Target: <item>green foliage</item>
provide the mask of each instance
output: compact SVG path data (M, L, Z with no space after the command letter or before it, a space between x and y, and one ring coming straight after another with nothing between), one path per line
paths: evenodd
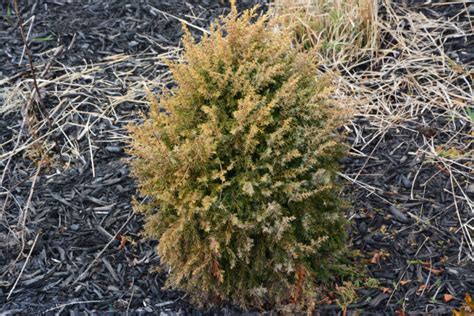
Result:
M49 36L42 37L38 37L32 38L32 42L43 42L47 41L54 40L54 37L51 35L47 35Z
M339 286L335 289L337 289L337 296L336 303L344 312L347 308L347 307L357 299L357 286L355 286L352 282L348 281L344 282L342 286Z
M245 307L273 307L290 303L309 306L321 284L330 284L350 269L344 262L345 228L335 178L339 160L346 151L336 130L344 119L339 109L329 102L330 81L317 76L315 61L308 54L292 48L292 35L279 32L277 24L266 16L257 18L253 9L238 16L234 8L231 14L215 24L209 35L196 44L188 32L184 38L184 62L169 64L177 86L158 100L149 92L151 110L143 125L130 126L132 140L130 152L135 158L132 162L132 170L138 181L141 194L149 196L151 200L138 208L146 215L145 233L148 237L159 240L158 251L162 263L169 271L167 286L187 291L199 303L233 302Z
M474 122L474 111L471 110L471 108L466 108L466 111L467 115L471 121L472 122Z
M367 278L364 285L369 288L379 288L381 285L379 280L374 278Z

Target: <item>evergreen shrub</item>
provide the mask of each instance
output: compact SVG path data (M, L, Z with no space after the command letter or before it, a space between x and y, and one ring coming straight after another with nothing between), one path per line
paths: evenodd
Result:
M131 125L132 172L138 180L140 193L150 199L139 209L145 214L146 222L144 231L149 238L160 240L157 249L162 264L168 271L167 285L186 291L200 304L228 301L245 307L272 308L283 305L303 306L311 302L321 285L336 280L342 272L345 237L344 220L336 182L338 162L345 152L341 137L337 132L344 118L342 111L329 101L330 81L318 75L314 55L292 47L292 35L283 33L276 22L265 15L258 17L253 9L239 15L234 7L232 13L213 24L210 32L197 43L187 31L184 37L183 61L169 63L177 86L158 98L149 93L150 111L142 124Z

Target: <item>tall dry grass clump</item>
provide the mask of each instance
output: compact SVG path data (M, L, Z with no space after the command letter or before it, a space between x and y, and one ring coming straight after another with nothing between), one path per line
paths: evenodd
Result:
M234 8L231 14L215 24L210 33L197 44L187 32L184 38L184 62L169 64L178 87L156 99L150 94L151 110L143 125L131 126L132 168L142 194L151 198L140 210L146 215L145 233L148 237L159 240L158 251L162 264L169 272L167 286L187 291L199 303L233 302L245 307L274 307L287 304L309 305L320 285L336 280L348 269L343 262L345 236L344 223L335 178L339 160L346 152L336 131L344 119L340 111L327 100L331 87L329 81L317 76L315 60L308 54L292 48L292 35L278 31L277 25L266 16L257 17L253 9L239 16Z
M377 0L275 0L273 5L275 13L284 19L286 26L295 31L298 42L307 47L318 47L318 53L327 65L338 65L355 59L360 56L360 52L374 50L378 47Z

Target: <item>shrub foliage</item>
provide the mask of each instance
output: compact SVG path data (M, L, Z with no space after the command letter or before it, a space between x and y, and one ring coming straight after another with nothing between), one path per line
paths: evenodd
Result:
M316 74L315 62L309 54L293 49L291 35L279 32L277 24L265 16L257 17L253 9L238 15L234 7L231 14L215 23L210 34L196 43L188 31L184 38L184 62L171 63L170 68L178 86L157 99L149 94L151 110L143 125L130 126L132 139L130 152L134 157L131 168L138 180L140 193L151 198L140 208L146 215L145 234L159 241L158 252L162 263L169 270L168 285L188 292L200 303L228 300L246 307L261 307L306 301L315 293L317 286L338 276L339 253L344 247L344 226L335 180L338 159L345 153L336 129L341 125L341 112L328 102L329 81Z

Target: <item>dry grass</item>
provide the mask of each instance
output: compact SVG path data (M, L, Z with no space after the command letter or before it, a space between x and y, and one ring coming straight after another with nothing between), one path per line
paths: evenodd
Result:
M360 51L370 52L375 51L378 45L377 0L276 0L273 5L274 11L296 30L299 41L307 45L320 47L318 51L322 58L332 63L326 65L335 65L352 60L360 55Z
M453 36L462 37L474 34L473 20L462 23L443 19L432 19L387 0L382 1L384 18L377 17L378 12L374 1L366 0L276 0L275 13L283 17L296 32L299 39L311 40L311 44L317 47L322 69L338 71L337 90L334 97L344 102L351 110L355 109L355 119L347 128L356 134L352 155L364 158L366 162L378 160L374 153L388 131L395 128L413 130L413 126L428 127L436 123L436 133L445 137L423 136L424 144L409 155L422 157L450 178L451 186L444 192L452 196L458 224L456 231L460 245L458 260L474 260L473 225L473 203L467 191L474 178L474 155L472 143L473 131L462 127L472 126L472 108L474 104L472 82L474 71L452 60L443 49L443 43ZM356 174L344 174L343 177L372 194L378 195L381 190L359 180L364 173L365 164ZM370 132L358 125L357 119L363 118L370 123ZM419 169L413 172L411 198L417 199L413 189L417 180ZM391 43L383 43L382 38L391 38ZM337 19L332 18L333 12L338 12ZM334 42L339 45L327 45Z
M32 147L35 143L44 142L52 133L66 129L70 125L82 124L82 131L73 141L67 134L63 133L65 139L64 146L59 152L71 159L78 158L85 153L75 145L76 141L88 136L90 130L101 118L117 122L125 118L119 117L115 111L116 107L125 102L147 105L144 87L161 89L172 81L168 72L164 67L163 59L174 58L178 55L179 49L173 49L166 53L159 55L152 53L144 53L134 56L121 54L108 57L102 62L94 64L85 64L74 67L58 66L49 68L49 76L54 79L38 78L38 86L48 92L48 96L54 100L55 107L49 110L49 117L52 121L52 129L37 139L31 138L21 142L13 151L6 152L1 150L8 144L0 144L0 159L7 159ZM8 78L0 83L0 93L5 101L0 108L0 114L18 111L22 104L28 100L31 89L31 79L21 80L12 86L8 86ZM126 138L123 133L116 131L111 131L111 141L115 141ZM126 87L126 93L120 93L121 87ZM77 117L81 118L80 122L85 123L78 123ZM111 80L111 73L116 80ZM38 65L40 69L46 65ZM41 129L42 125L36 127ZM16 141L13 139L8 142Z

